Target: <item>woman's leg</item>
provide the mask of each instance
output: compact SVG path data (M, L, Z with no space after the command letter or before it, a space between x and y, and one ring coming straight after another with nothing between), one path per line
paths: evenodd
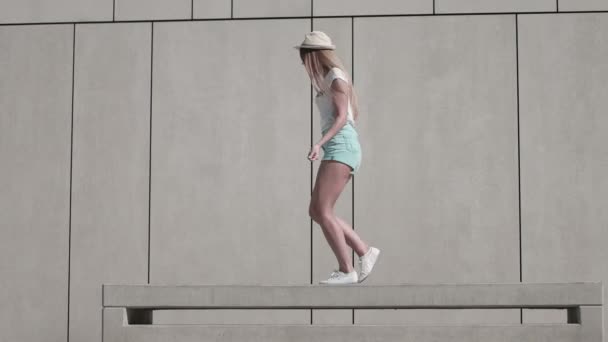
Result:
M335 216L341 227L345 235L345 239L347 244L356 252L358 256L362 256L368 251L369 247L359 236L346 221L337 216Z
M349 273L353 271L351 256L349 249L346 243L345 233L340 223L334 214L334 206L337 199L350 179L350 167L342 163L328 160L322 161L318 171L314 189L312 195L309 211L312 219L320 225L327 241L338 260L340 271Z

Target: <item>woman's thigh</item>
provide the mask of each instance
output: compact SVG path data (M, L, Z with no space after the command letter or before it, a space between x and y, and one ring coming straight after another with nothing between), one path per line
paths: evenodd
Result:
M321 214L324 211L333 211L333 208L339 196L352 176L351 173L351 168L347 165L337 161L327 160L323 160L319 167L312 195L312 200L317 214Z

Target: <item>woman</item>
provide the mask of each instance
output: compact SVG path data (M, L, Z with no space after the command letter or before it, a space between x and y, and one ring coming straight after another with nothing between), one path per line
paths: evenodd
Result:
M358 109L354 89L329 37L323 31L313 31L307 34L301 45L295 46L299 51L302 62L317 92L315 100L320 112L322 137L311 149L308 155L309 160L317 160L321 147L324 152L311 198L309 213L312 219L320 225L327 241L338 260L339 268L334 270L328 279L320 282L322 284L346 284L362 282L370 273L378 257L380 251L364 242L346 221L334 215L333 209L335 202L354 173L359 169L362 154L354 121L358 118ZM353 268L348 245L359 255L360 275Z

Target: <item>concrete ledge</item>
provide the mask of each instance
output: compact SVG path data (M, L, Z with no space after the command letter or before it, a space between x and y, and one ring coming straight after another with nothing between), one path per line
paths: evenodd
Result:
M414 309L422 308L561 308L584 306L601 306L603 287L602 282L582 282L580 283L531 283L447 284L419 284L373 285L369 286L359 285L294 285L282 286L260 285L130 285L106 284L102 286L103 307L153 308L191 309L196 308L207 309L212 308L237 309L282 308L286 309L313 308L357 308L361 309L394 308Z
M603 286L601 282L586 283L440 284L358 285L328 286L324 285L290 285L286 286L258 285L130 285L106 284L102 285L102 342L219 341L301 342L346 341L374 341L378 342L399 341L435 342L439 341L460 342L510 341L527 342L603 342ZM341 308L398 308L409 309L432 308L567 308L567 324L475 325L462 326L396 325L262 325L207 325L153 324L153 310L170 309L226 309L231 308L244 309L269 308L278 309Z

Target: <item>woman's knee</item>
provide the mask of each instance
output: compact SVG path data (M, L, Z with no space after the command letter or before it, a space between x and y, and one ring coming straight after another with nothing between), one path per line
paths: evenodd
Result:
M313 197L310 202L309 209L309 215L315 222L319 223L321 216L322 212L323 212L321 204L319 200Z
M333 220L333 214L332 210L323 207L319 205L319 203L315 201L311 201L310 205L309 206L309 215L313 220L319 224L324 224L329 220Z
M313 202L311 202L311 204L309 207L309 215L313 221L314 221L320 224L323 218L322 214L322 210L319 207L319 205Z
M315 222L316 222L322 226L329 226L330 222L335 222L333 212L330 210L320 209L315 212Z
M316 206L316 205L313 200L311 200L309 206L309 216L315 221L317 221Z

